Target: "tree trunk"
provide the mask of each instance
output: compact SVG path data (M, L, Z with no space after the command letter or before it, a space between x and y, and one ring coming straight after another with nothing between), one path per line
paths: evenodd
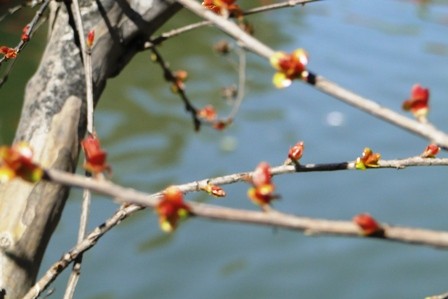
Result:
M83 138L86 128L85 79L79 44L74 28L69 1L65 2L52 2L51 12L54 17L51 34L38 69L27 85L21 118L14 141L27 141L33 147L36 161L45 167L74 172L76 167L79 151L79 141ZM45 249L61 215L69 190L64 187L44 182L32 184L17 180L0 186L0 286L6 299L21 298L34 283ZM92 51L94 91L94 99L96 103L105 85L107 79L118 74L138 50L144 40L181 8L174 0L86 0L81 3L85 32L95 29L95 41Z

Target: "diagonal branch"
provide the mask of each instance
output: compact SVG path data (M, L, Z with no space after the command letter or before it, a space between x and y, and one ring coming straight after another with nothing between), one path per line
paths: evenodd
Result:
M86 251L93 247L99 239L108 231L130 215L137 211L142 209L140 206L132 205L124 208L120 208L116 213L108 219L100 226L94 229L84 240L80 242L74 247L63 255L60 260L53 264L47 271L33 286L22 299L34 299L44 292L47 287L56 279L58 275L80 256Z
M243 15L249 15L264 12L283 8L287 8L296 6L300 5L304 6L306 4L314 2L323 1L321 0L290 0L288 1L271 4L255 8L244 11Z
M208 26L214 23L210 21L201 21L196 23L195 23L171 30L153 38L149 41L144 44L144 49L148 49L160 44L164 41L168 39L176 36L196 29L201 27ZM320 1L323 0L290 0L279 3L271 4L247 10L242 12L243 16L256 14L273 10L283 8L293 7L299 5L303 6L308 3Z
M306 82L313 86L317 89L346 103L353 106L378 118L388 122L429 140L437 144L445 149L448 149L448 135L429 124L423 124L417 121L404 116L396 112L384 107L373 101L358 95L319 75L309 72L308 80ZM257 39L246 33L233 22L206 9L194 0L176 0L183 6L202 18L209 21L236 40L247 49L268 60L271 58L275 51Z

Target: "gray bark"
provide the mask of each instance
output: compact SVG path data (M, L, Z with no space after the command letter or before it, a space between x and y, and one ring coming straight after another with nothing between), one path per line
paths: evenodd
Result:
M45 167L74 172L76 167L79 151L79 141L83 138L86 128L85 81L80 49L77 45L66 4L59 2L52 4L52 12L55 17L47 46L38 69L27 85L21 118L16 134L15 141L27 141L33 146L36 161ZM47 244L58 222L68 194L68 188L45 182L32 184L17 180L0 186L0 286L5 294L4 298L21 298L34 283ZM86 0L81 2L85 31L95 29L95 41L92 51L94 91L94 100L97 101L106 84L107 79L118 74L138 50L142 42L181 8L172 0Z

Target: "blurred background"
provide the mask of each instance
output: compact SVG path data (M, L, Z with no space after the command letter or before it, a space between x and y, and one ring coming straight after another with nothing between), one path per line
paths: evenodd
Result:
M206 221L198 219L188 220L174 234L166 235L159 230L157 217L152 211L142 211L123 222L100 240L94 248L85 254L81 278L74 298L102 299L141 298L346 298L420 298L448 291L447 269L448 253L438 249L371 240L321 236L313 237L280 229ZM283 162L290 146L302 139L305 143L304 163L342 162L355 159L367 145L387 159L403 158L420 154L427 145L426 141L378 120L298 82L284 90L276 90L270 81L274 72L267 62L248 53L246 96L233 125L225 131L219 132L205 126L196 134L179 98L171 92L158 65L151 63L149 52L139 54L118 78L110 80L96 110L96 128L104 146L108 151L114 182L148 192L156 192L170 185L253 169L261 160L277 166ZM398 112L413 83L419 83L431 90L430 120L442 130L447 131L446 112L448 108L448 1L347 0L318 2L246 17L255 29L255 36L275 49L290 51L301 47L308 50L311 70ZM347 171L326 173L304 173L274 177L282 199L274 204L278 210L303 216L348 220L358 213L369 212L378 220L392 224L441 230L447 230L447 168L411 168L402 170ZM214 28L206 27L165 42L159 49L173 69L188 70L187 92L196 107L213 104L224 117L232 107L221 97L221 87L237 84L236 55L224 57L213 51L213 44L227 37ZM0 144L10 143L19 119L24 86L36 68L45 43L46 29L42 28L18 60L9 81L0 89ZM58 228L50 244L42 266L43 271L76 243L81 191L73 190ZM225 186L228 196L223 199L213 199L201 194L189 194L186 199L239 208L256 209L246 197L247 184ZM21 30L34 14L29 8L1 22L0 44L14 45L20 37ZM109 198L94 195L89 228L99 225L118 208ZM196 17L183 10L159 32L197 21ZM68 274L68 270L52 286L55 298L62 298ZM260 1L239 1L245 8L255 6Z

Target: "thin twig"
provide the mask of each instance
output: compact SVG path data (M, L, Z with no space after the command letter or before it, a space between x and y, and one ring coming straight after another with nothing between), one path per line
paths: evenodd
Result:
M76 27L80 41L79 41L81 49L84 64L84 68L86 88L87 116L87 132L90 134L94 134L94 108L93 97L92 74L91 49L86 46L86 40L82 18L79 5L78 0L74 0L72 1L76 22Z
M7 11L7 12L0 16L0 22L1 22L7 17L12 15L21 9L25 7L26 7L26 3L22 3L18 5L10 8Z
M145 43L143 47L143 50L147 50L155 46L160 44L164 41L168 39L179 35L193 30L211 24L211 22L207 21L202 21L195 23L191 24L165 32L158 36Z
M381 106L377 103L366 98L360 96L319 75L310 72L306 82L317 89L378 118L391 123L395 125L427 139L437 144L445 149L448 149L448 135L429 124L423 124L417 121L404 116L387 108ZM211 22L243 45L247 49L262 57L269 59L275 53L274 50L245 32L234 23L222 17L203 7L194 0L176 0L197 15Z
M239 47L237 49L237 53L239 58L238 73L239 78L238 79L238 86L237 97L234 102L233 105L232 110L228 116L227 118L230 119L234 119L240 107L245 95L246 73L246 54L244 50Z
M86 40L84 32L84 27L80 7L78 0L73 0L72 5L76 21L76 30L78 33L84 66L86 90L87 116L87 133L92 135L94 132L94 108L93 97L92 74L91 52L91 48L86 46ZM90 190L84 188L78 235L78 243L84 239L89 216L91 196ZM68 280L66 291L63 298L65 299L69 299L73 298L77 283L81 272L82 258L82 254L76 257L76 258L72 268L72 271Z
M158 193L148 196L148 194L136 191L132 189L124 188L105 180L92 180L78 175L70 174L52 169L46 171L47 176L47 180L64 185L80 188L85 188L97 193L115 198L119 197L123 200L135 198L135 199L146 202L150 205L155 205L160 194ZM277 175L288 174L296 172L321 172L325 171L356 170L355 161L350 161L346 162L313 164L282 165L271 167L271 175ZM403 169L409 167L444 166L448 166L448 158L424 158L417 156L404 159L386 160L380 160L377 167L368 169L370 170L390 168L388 169ZM229 175L205 179L177 186L185 193L198 191L207 184L224 185L245 181L251 176L251 172L242 172Z
M199 131L201 123L197 115L197 109L193 105L189 99L187 95L183 86L181 86L175 77L169 66L165 61L159 51L154 46L151 50L155 56L155 61L159 64L162 69L164 73L164 78L168 81L172 83L183 102L185 107L185 110L190 113L192 118L195 131Z
M267 5L247 10L243 12L244 16L248 15L260 13L273 10L292 7L300 5L304 6L304 5L308 3L321 1L323 0L290 0L284 2Z
M50 283L54 281L58 275L76 259L86 251L94 246L98 240L100 238L107 232L130 215L143 208L135 205L131 205L120 209L112 216L101 225L96 228L82 241L62 256L60 260L53 264L39 280L35 284L22 299L35 299L48 287Z
M85 238L87 230L87 225L89 216L91 199L91 193L89 189L84 189L80 219L80 226L79 226L77 242L78 244L82 242ZM69 277L67 284L66 290L63 298L68 299L73 298L77 283L79 279L81 268L83 255L79 254L74 260L72 271Z
M93 92L92 63L91 54L91 50L90 47L87 51L87 53L85 61L86 75L85 74L86 80L86 91L87 113L87 132L90 134L94 134L95 130L94 129L94 107Z
M27 26L26 30L24 30L23 34L29 37L26 39L21 39L19 43L15 48L17 57L12 60L4 74L2 78L0 78L0 87L6 82L20 53L30 41L37 27L40 20L48 6L51 0L45 0L40 7L36 13L32 20ZM0 60L0 68L2 63L11 59L7 59L4 55Z
M160 35L152 39L144 44L143 50L149 49L163 42L168 39L179 35L196 29L202 27L213 24L213 22L209 21L202 21L195 23L171 30ZM304 5L311 2L324 1L322 0L290 0L284 2L273 4L263 6L247 10L242 12L243 16L255 14L277 9L291 7L299 5Z
M223 31L238 41L246 48L260 56L264 57L269 59L274 53L274 50L273 50L261 42L245 32L238 25L227 19L214 13L214 12L203 7L197 2L193 0L176 0L181 4L188 9L202 18L211 22Z

